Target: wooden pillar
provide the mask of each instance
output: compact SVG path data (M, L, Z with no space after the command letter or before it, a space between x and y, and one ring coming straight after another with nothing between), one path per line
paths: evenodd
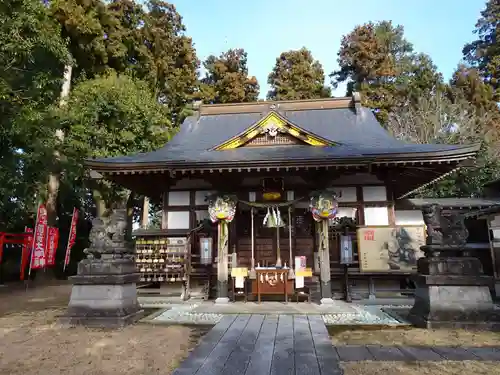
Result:
M228 275L228 259L229 229L229 224L219 221L218 226L218 245L217 268L217 298L215 303L220 304L228 303Z
M386 183L386 193L388 204L387 208L388 210L388 222L390 226L392 226L396 225L395 214L395 198L394 196L392 183Z
M168 191L165 191L162 196L162 209L161 228L163 230L168 229Z
M331 280L330 260L329 243L328 228L329 230L329 220L322 220L320 223L321 226L320 231L320 244L321 248L319 249L320 257L320 272L321 294L321 304L328 304L333 303L332 297Z
M140 225L142 229L146 229L148 227L149 221L149 198L145 196L144 195L142 209L141 221L141 225Z

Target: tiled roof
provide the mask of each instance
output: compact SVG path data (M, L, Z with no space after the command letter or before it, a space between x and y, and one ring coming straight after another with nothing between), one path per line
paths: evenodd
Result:
M234 163L270 161L276 162L294 160L306 161L310 160L379 158L386 159L402 157L408 158L429 157L436 153L443 157L477 151L475 146L445 145L430 144L426 145L405 143L394 138L379 124L371 110L358 105L339 108L321 108L294 110L289 101L286 110L275 109L277 112L292 124L306 131L338 144L331 147L317 147L306 145L254 147L248 148L242 147L231 150L217 151L211 149L240 134L266 116L266 112L251 111L244 113L213 113L207 112L188 117L181 126L179 131L168 144L156 151L128 156L89 160L87 164L91 166L95 163L120 164L162 163L166 165L183 163Z

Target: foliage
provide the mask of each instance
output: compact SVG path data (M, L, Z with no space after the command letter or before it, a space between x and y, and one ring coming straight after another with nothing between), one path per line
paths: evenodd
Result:
M0 111L2 115L0 119L0 178L2 182L0 189L0 230L18 230L28 223L36 205L37 196L47 177L47 169L43 167L51 164L52 130L43 126L41 120L44 109L58 97L64 64L68 63L68 54L65 42L59 37L60 31L59 25L51 19L46 7L41 2L26 0L7 0L0 3Z
M322 66L318 61L314 59L310 51L304 47L299 50L293 50L284 52L276 59L276 63L272 71L268 77L268 82L270 89L267 95L268 100L294 100L324 98L332 96L330 88L325 86L325 76Z
M52 12L63 27L63 36L70 40L70 50L76 62L74 80L90 79L110 71L125 73L146 82L159 100L170 108L173 121L179 123L183 120L182 111L184 107L192 98L197 79L197 69L199 65L191 39L185 35L185 27L180 16L173 5L159 0L145 1L144 6L131 0L115 0L108 2L101 0L56 0L51 5Z
M257 101L259 93L259 85L257 79L253 76L248 76L247 57L247 53L242 49L231 49L217 57L213 55L209 56L203 63L206 72L205 77L200 80L200 91L199 95L203 102L212 104L219 103L227 103L250 102Z
M450 82L450 84L453 89L450 93L451 97L457 96L466 100L479 110L498 112L498 107L496 102L493 88L489 84L485 83L483 77L478 69L468 67L462 64L460 64L454 73Z
M373 109L378 119L382 124L386 125L391 111L398 106L415 103L421 97L437 90L442 84L442 76L438 72L430 57L424 54L417 54L413 52L413 46L404 37L404 30L402 26L393 26L390 21L382 21L377 23L368 23L355 27L353 31L342 38L341 45L338 55L338 62L340 69L330 74L333 86L336 87L341 83L347 82L347 95L351 95L355 91L360 92L363 105Z
M477 36L476 40L466 45L463 49L463 53L466 61L474 67L476 67L485 81L492 86L498 99L498 90L500 87L500 41L497 36L500 25L500 2L497 0L488 0L485 9L481 12L481 16L477 22L474 31Z
M66 159L66 171L65 179L66 183L81 179L84 174L83 165L84 158L121 156L136 152L147 152L164 145L171 135L171 124L168 118L168 113L163 105L159 104L145 82L114 74L105 77L100 77L80 83L73 90L66 106L54 108L51 113L51 121L59 128L64 130L66 135L62 153ZM107 208L116 199L120 199L119 190L113 185L105 185L101 184L98 189L106 203Z
M445 92L439 92L434 95L420 98L415 105L398 108L391 113L389 120L389 128L396 138L414 143L481 144L481 150L473 166L461 169L458 173L451 175L432 187L422 192L423 196L447 197L452 196L479 196L485 183L497 176L500 171L498 162L500 154L498 132L496 137L490 137L490 123L495 114L490 112L479 112L475 106L464 97L456 93L452 101ZM448 89L453 91L453 86Z

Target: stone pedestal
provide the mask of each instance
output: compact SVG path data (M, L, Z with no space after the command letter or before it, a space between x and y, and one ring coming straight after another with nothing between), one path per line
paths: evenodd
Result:
M118 328L132 323L141 318L143 313L137 299L136 285L140 276L135 271L135 266L132 259L86 259L81 261L78 266L78 274L70 278L73 284L70 300L67 311L62 319L63 323L93 327Z
M453 328L500 329L500 311L494 309L490 289L494 282L493 278L483 274L481 262L477 258L459 255L466 255L458 248L439 248L439 253L429 245L422 248L429 255L418 260L418 274L415 279L417 287L415 293L415 302L408 317L411 323L419 327L428 328Z
M228 282L226 281L219 281L218 279L217 284L217 297L215 301L216 304L225 304L229 303L228 292Z

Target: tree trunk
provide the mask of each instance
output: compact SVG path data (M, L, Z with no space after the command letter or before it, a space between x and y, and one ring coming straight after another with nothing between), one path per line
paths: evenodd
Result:
M56 226L58 217L57 210L57 200L60 184L60 178L59 163L61 155L57 149L54 152L54 156L56 163L56 170L51 173L49 177L47 189L47 201L46 206L49 226ZM69 94L71 85L72 69L72 65L65 65L64 78L60 98L60 106L64 106L66 104ZM55 135L58 145L64 141L64 132L60 129L56 129Z
M57 202L60 183L60 168L59 163L61 156L57 148L64 140L64 133L61 129L57 129L55 133L56 141L56 150L54 150L54 156L56 164L55 168L49 176L47 187L47 200L46 204L47 214L47 221L49 226L57 226L58 221ZM72 65L66 65L64 71L63 84L61 89L60 102L60 106L65 105L70 92L72 72ZM49 279L55 277L53 269L44 269L43 272L38 272L37 279Z

